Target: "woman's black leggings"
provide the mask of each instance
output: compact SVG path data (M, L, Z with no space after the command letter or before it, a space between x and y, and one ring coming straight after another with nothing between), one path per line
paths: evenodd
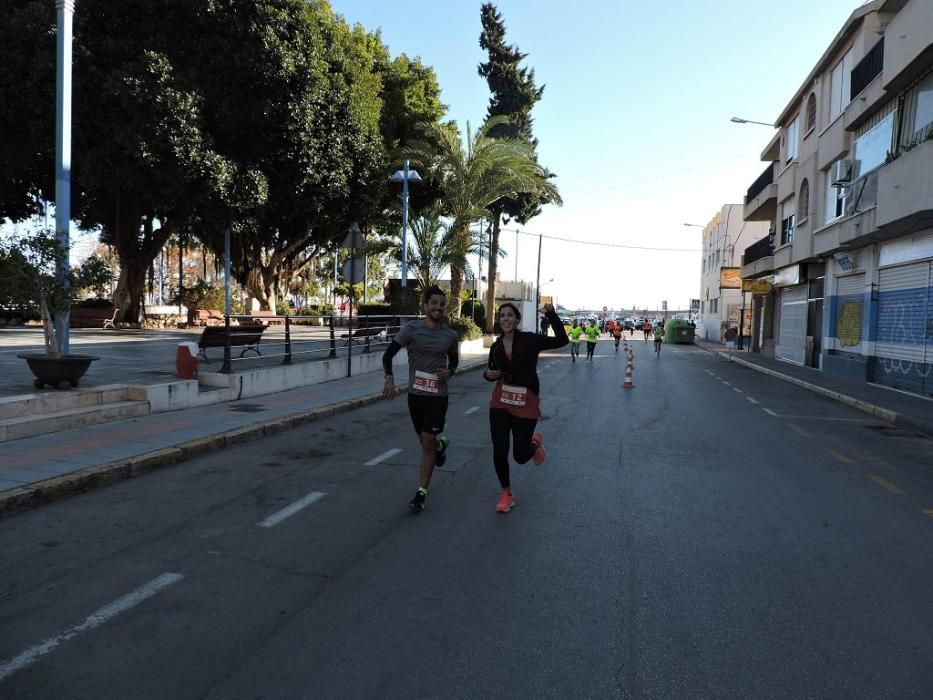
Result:
M511 434L513 446L513 457L517 463L523 464L532 459L537 447L532 441L537 419L514 417L506 409L490 408L489 413L490 428L493 447L493 458L496 472L503 490L510 487L509 455L510 439Z

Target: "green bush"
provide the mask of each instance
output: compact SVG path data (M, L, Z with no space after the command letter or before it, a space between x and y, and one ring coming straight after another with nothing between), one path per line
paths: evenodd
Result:
M276 302L276 314L280 316L289 315L293 315L295 312L291 307L288 301L282 300Z
M482 337L483 333L480 327L469 318L463 317L448 320L448 324L457 334L459 341L478 339Z
M482 329L486 326L486 315L485 308L482 302L468 299L462 303L461 310L461 316L465 318L471 318L476 325Z
M171 301L173 305L181 303L190 310L200 309L205 310L223 310L225 306L225 292L223 287L210 285L201 279L194 286L184 288L181 294L175 294ZM236 303L235 297L232 303Z

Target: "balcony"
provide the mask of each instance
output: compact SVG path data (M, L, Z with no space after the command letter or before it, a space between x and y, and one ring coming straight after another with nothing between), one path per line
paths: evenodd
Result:
M927 140L878 169L876 225L886 234L900 234L933 226L933 140Z
M875 45L862 59L851 72L850 89L850 101L855 99L883 70L884 48L884 36Z
M742 265L741 274L742 278L755 278L759 276L763 273L771 272L774 268L773 259L773 236L769 234L745 249L742 259Z
M774 174L775 164L771 163L749 188L745 198L743 217L746 221L770 221L774 219L776 213L777 197L777 186L774 181Z

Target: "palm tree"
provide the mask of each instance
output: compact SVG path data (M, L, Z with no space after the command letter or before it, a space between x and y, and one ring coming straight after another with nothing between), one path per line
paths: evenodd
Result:
M418 286L423 290L437 283L443 270L451 262L447 244L450 232L449 226L442 221L440 208L434 205L412 222L407 255L409 269L414 269ZM399 242L396 258L401 261L401 246Z
M508 122L506 117L489 118L476 133L472 134L467 123L466 143L462 141L455 123L449 125L421 124L424 140L412 146L409 157L439 184L442 193L441 200L445 213L451 218L450 233L454 248L463 254L451 260L451 317L460 316L460 300L464 286L464 273L466 266L466 254L473 242L470 230L471 223L487 214L487 209L499 199L524 193L538 194L557 204L561 201L556 187L550 180L550 174L537 163L530 144L512 139L498 139L490 136L490 129Z

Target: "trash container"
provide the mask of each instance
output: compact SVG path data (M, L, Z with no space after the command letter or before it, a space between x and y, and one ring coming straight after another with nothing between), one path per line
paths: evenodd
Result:
M191 342L183 342L178 344L176 355L176 376L182 379L197 379L198 375L198 348L197 343Z

